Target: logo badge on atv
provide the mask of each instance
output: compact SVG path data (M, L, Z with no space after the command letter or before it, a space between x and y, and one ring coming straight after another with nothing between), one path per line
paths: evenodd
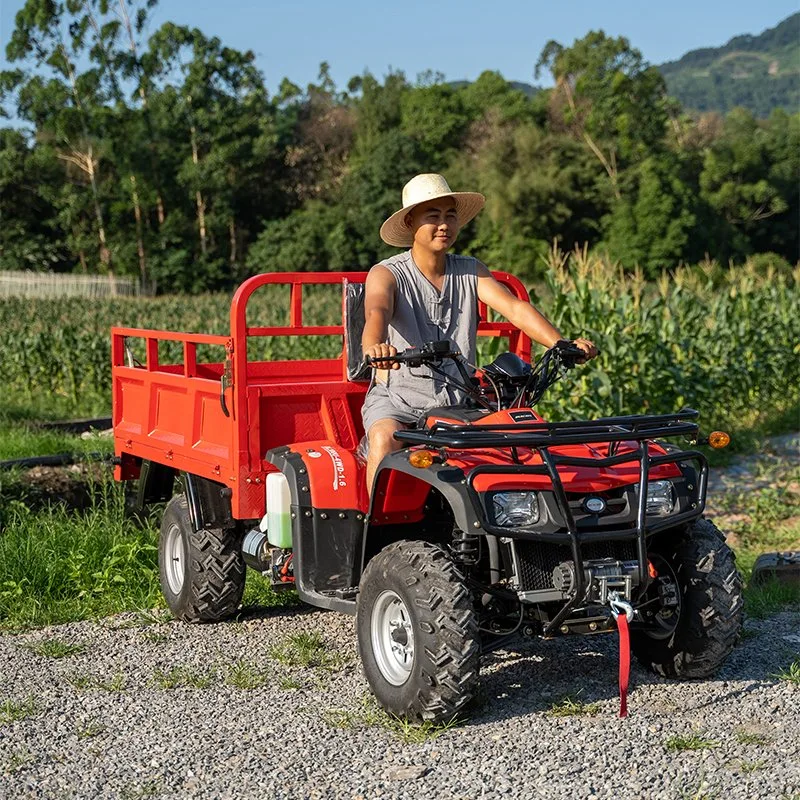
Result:
M599 497L589 497L584 501L583 505L586 511L596 514L602 513L606 508L607 505L605 500Z

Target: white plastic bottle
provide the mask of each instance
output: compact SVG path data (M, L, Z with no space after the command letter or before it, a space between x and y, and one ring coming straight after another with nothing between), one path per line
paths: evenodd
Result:
M292 548L291 503L291 498L288 482L285 476L279 472L271 472L266 475L266 504L267 512L266 516L268 540L272 546L284 549Z

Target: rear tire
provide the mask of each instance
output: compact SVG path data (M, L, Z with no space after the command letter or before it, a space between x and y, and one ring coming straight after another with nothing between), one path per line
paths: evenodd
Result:
M662 630L657 632L631 631L631 648L638 660L645 666L663 676L685 679L704 678L716 672L738 642L743 622L742 578L735 566L735 555L725 542L724 536L710 520L700 519L689 528L683 538L661 539L660 544L651 549L651 557L656 564L666 562L666 575L659 569L661 577L676 583L679 606L675 611L678 616L671 632L662 619Z
M388 546L369 561L361 579L357 604L357 632L362 665L371 689L382 706L395 715L438 722L451 720L471 700L479 678L480 641L471 593L455 564L441 548L422 541L401 541Z
M211 622L228 618L236 612L240 604L245 584L245 569L238 535L233 530L213 529L193 530L185 496L181 494L173 497L168 503L163 517L159 542L159 568L161 588L169 609L176 618L188 622Z

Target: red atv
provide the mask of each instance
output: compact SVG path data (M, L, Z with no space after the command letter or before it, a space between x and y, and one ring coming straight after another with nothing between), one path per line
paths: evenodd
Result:
M275 588L294 588L308 604L356 615L360 655L369 684L382 705L392 713L433 720L449 719L464 708L477 689L480 656L519 635L545 637L620 631L641 663L663 675L691 679L712 675L736 644L742 621L742 584L732 553L713 524L703 518L708 467L703 453L662 442L669 436L700 440L695 411L547 424L534 409L545 391L581 358L582 352L561 341L531 368L528 339L506 323L480 323L479 334L509 337L510 350L474 374L447 342L432 342L396 356L412 367L441 374L444 360L456 362L460 378L448 377L466 396L464 405L430 410L417 428L395 434L407 447L383 459L368 501L359 410L366 388L360 349L364 273L260 275L243 284L232 301L230 338L125 329L113 330L114 424L119 479L138 479L137 505L171 497L178 474L182 489L166 505L159 549L161 583L168 605L177 618L193 622L219 620L237 612L247 565L271 577ZM309 362L249 362L248 337L297 333L343 335L342 358ZM248 328L245 311L251 292L267 282L292 284L289 326ZM309 283L342 283L344 320L341 326L303 326L302 286ZM183 341L184 364L159 364L158 341ZM227 358L219 363L197 363L198 344L224 346ZM146 363L136 363L127 348L132 336L145 340ZM528 296L515 278L496 274L519 298ZM625 689L625 649L622 645L621 688Z

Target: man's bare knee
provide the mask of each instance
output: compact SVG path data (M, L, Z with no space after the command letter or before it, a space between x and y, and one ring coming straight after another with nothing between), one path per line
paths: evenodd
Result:
M400 449L402 447L402 443L395 440L393 435L395 431L406 429L403 424L394 420L380 420L370 427L369 438L370 454L374 451L384 454Z

